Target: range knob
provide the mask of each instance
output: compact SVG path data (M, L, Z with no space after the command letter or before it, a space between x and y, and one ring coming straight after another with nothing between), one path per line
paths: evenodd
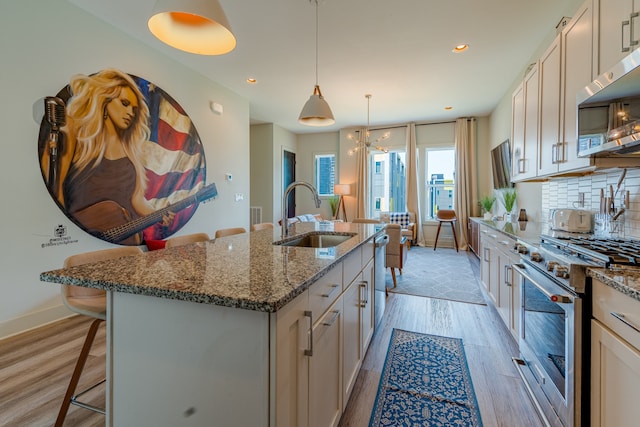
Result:
M516 244L516 249L518 253L522 254L526 254L529 252L527 247L524 245L520 244Z
M536 263L542 262L543 259L541 254L538 252L533 252L530 255L530 259L534 262L538 262Z
M556 265L557 267L558 263L559 262L554 261L547 261L545 264L547 271L553 271Z
M569 271L568 267L559 265L556 265L554 269L554 275L557 277L567 279L569 278Z

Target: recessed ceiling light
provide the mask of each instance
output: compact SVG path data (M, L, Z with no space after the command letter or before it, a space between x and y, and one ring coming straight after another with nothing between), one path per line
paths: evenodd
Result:
M451 106L447 106L443 108L446 110L451 110L454 108Z
M247 83L252 84L256 84L257 82L258 81L254 78L247 78L246 81Z
M455 46L452 51L452 52L457 53L463 52L467 50L469 47L469 45L467 44L462 44Z

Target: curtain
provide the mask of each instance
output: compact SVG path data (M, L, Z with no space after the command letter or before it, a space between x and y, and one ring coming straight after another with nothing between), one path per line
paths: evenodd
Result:
M357 156L356 173L357 173L356 180L357 178L355 191L356 201L356 211L355 218L368 218L367 210L368 204L368 148L360 145L360 149L356 152ZM361 137L365 134L366 130L367 129L363 128L358 132Z
M455 207L456 213L460 230L459 235L463 238L458 241L460 248L466 250L469 240L467 223L470 217L477 216L479 208L478 203L476 176L477 178L476 155L476 143L477 137L476 122L476 118L461 118L456 120L455 131L456 175L454 191Z
M425 246L423 234L420 207L418 167L418 154L416 142L416 138L415 123L411 123L407 125L406 142L406 194L407 198L406 207L409 212L415 212L415 227L417 227L417 244L421 246Z

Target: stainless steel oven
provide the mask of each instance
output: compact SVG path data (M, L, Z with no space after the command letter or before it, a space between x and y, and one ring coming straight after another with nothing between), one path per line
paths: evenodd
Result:
M526 382L541 395L535 398L539 411L547 425L582 426L581 407L575 405L582 401L581 388L584 375L575 375L583 370L582 352L584 332L583 299L581 295L563 287L546 274L533 267L529 262L524 260L513 268L520 274L521 298L520 305L521 329L519 338L520 358L516 360Z

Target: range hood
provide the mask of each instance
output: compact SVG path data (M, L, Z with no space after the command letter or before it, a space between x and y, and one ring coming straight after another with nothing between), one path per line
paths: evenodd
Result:
M609 70L601 75L577 94L578 113L578 156L585 157L597 155L602 156L635 153L640 152L640 48L634 51Z

